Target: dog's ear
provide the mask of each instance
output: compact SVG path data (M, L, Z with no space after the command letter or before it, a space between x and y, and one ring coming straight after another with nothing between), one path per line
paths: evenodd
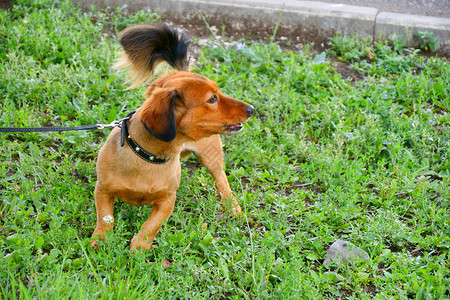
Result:
M148 131L157 138L165 142L170 142L176 137L176 124L174 107L174 103L179 97L175 92L169 92L153 93L152 97L144 103L140 116L141 120Z

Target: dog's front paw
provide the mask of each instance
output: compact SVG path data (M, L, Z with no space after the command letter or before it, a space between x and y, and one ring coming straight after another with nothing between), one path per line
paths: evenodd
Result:
M242 215L242 213L241 206L237 204L233 204L232 212L235 217L241 217Z
M152 241L150 241L144 240L139 238L139 236L135 236L132 240L130 246L130 251L139 250L152 250Z
M92 235L90 243L92 247L96 250L100 249L99 248L99 242L101 242L105 240L106 236L110 231L106 230L101 230L103 229L96 228L93 234Z
M241 207L235 200L231 200L231 204L230 202L226 203L224 202L227 202L227 200L221 200L225 203L222 205L222 210L229 213L231 209L232 214L236 217L241 217L242 215L242 211Z
M98 245L100 241L104 241L105 240L105 236L103 235L97 235L93 236L91 241L90 242L91 246L96 250L100 249L99 248Z

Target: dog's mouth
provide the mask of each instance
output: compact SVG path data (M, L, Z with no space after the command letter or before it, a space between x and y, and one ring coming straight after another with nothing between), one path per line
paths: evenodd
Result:
M242 123L237 123L239 124L230 125L226 125L226 128L229 133L232 133L239 132L243 127Z

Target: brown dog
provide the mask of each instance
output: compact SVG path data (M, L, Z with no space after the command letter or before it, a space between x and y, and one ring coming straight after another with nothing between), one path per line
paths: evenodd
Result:
M99 153L97 164L97 182L95 190L95 203L97 211L97 224L91 244L96 247L97 241L105 238L105 234L114 227L113 206L116 197L132 205L153 205L148 220L143 224L142 229L131 241L131 250L140 248L152 250L152 243L163 222L172 214L176 198L176 191L179 185L181 172L179 158L193 152L216 180L216 187L223 202L232 195L223 167L223 156L221 140L218 134L236 133L254 112L252 106L224 94L219 90L216 83L203 76L186 71L188 67L187 50L190 43L185 36L176 29L163 24L134 26L122 32L119 40L124 50L123 55L116 66L121 67L128 66L132 77L133 87L142 83L150 77L159 63L166 62L177 71L169 72L153 82L147 89L145 96L146 100L141 107L121 121L121 128L114 128ZM232 200L234 214L240 214L241 210L238 204Z

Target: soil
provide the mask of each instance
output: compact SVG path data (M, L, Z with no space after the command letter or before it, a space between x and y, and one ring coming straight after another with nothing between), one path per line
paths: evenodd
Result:
M12 5L12 0L0 0L0 9L9 9Z
M173 22L168 19L161 20L170 24L177 25L180 29L185 30L189 37L194 39L196 41L191 46L189 50L192 59L191 63L195 62L201 49L207 45L211 46L214 42L211 38L212 35L210 30L203 24L182 24ZM265 35L261 34L256 36L252 34L251 38L247 33L237 31L230 34L223 32L225 34L216 36L216 41L224 44L229 47L236 47L240 39L255 40L262 40L266 42L269 42L271 35L267 34ZM362 79L362 75L351 68L350 64L342 62L333 57L328 57L334 67L344 80L355 81ZM289 40L287 37L277 35L274 42L278 42L281 48L286 50L299 51L304 47L304 43L300 43L290 44L285 42ZM329 46L329 44L325 42L311 42L311 49L318 53L324 52ZM216 26L211 26L213 31L217 30Z

